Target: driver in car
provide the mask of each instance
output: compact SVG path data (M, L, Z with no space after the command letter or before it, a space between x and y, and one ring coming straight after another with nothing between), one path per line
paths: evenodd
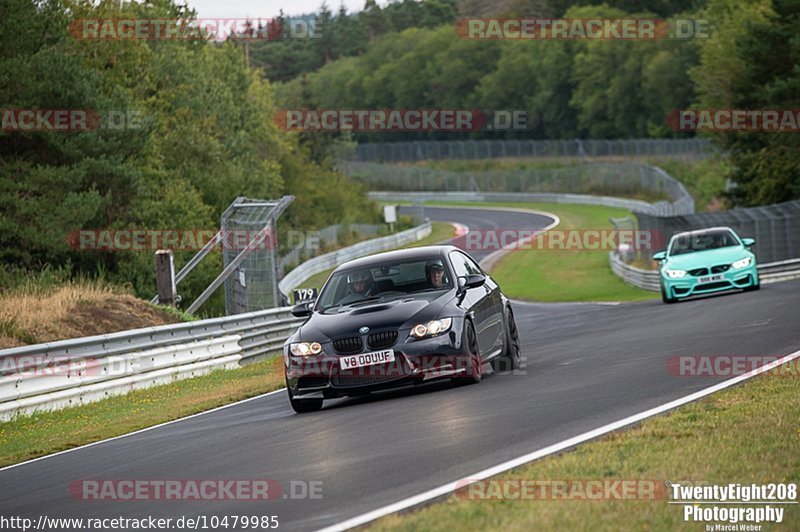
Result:
M339 303L343 305L358 302L374 295L375 287L372 276L368 270L359 270L348 275L348 294Z
M441 288L444 284L445 270L441 261L432 261L427 263L425 268L426 272L426 277L431 288Z

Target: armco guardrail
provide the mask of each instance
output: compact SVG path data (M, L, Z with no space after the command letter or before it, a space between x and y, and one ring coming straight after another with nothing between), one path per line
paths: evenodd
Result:
M659 279L657 271L645 270L631 265L624 262L617 252L611 252L609 255L610 266L613 272L622 279L625 283L645 290L654 291L660 291Z
M488 203L494 202L499 203L566 203L600 205L635 210L653 209L653 205L644 201L607 196L602 196L564 193L515 193L493 192L396 192L377 191L368 193L368 197L373 200L383 202L412 202L417 203L434 201Z
M643 211L634 212L639 230L654 232L668 238L679 232L719 226L727 226L733 228L740 236L755 238L756 243L752 250L766 263L782 261L800 258L800 199L781 203L758 207L738 208L725 211L661 215ZM655 250L647 250L643 255L650 258Z
M290 291L312 276L338 266L344 262L376 253L400 247L409 243L416 242L429 235L432 231L430 222L426 222L420 225L410 229L380 238L369 240L313 258L301 264L286 275L279 283L279 289L286 296Z
M339 166L342 171L365 184L370 191L417 193L427 197L439 197L440 193L455 194L472 194L467 198L498 198L502 201L553 201L598 203L590 199L600 192L609 206L621 206L656 216L682 215L694 213L694 200L681 183L658 167L637 163L594 163L551 168L519 168L461 172L436 168L369 163L341 162ZM622 200L619 196L631 197L637 195L666 198L653 204L642 201Z
M653 270L645 270L625 263L617 252L612 252L609 257L611 270L627 284L650 291L660 291L659 278L658 272ZM800 258L758 265L760 282L764 284L789 280L800 278Z
M0 420L7 420L15 414L66 407L93 401L139 388L205 373L214 369L235 367L280 349L284 341L302 320L291 316L288 307L187 323L146 328L56 342L0 350Z
M131 390L202 374L214 369L235 367L280 349L288 336L303 320L292 316L289 307L274 309L174 325L167 325L49 343L0 350L0 420L6 420L17 414L77 405L124 393ZM312 259L291 272L288 277L303 280L309 276L349 260L416 241L431 233L431 223L426 224L389 236L371 240Z

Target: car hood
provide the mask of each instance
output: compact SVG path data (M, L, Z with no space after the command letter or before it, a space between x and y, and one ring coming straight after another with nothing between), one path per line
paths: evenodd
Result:
M373 330L410 328L417 324L437 318L442 310L454 297L451 291L437 297L433 293L430 298L404 298L383 302L377 301L357 306L346 312L326 314L315 311L304 325L298 331L303 341L317 341L322 342L328 339L360 334L359 329L365 326Z
M734 246L689 253L669 257L665 265L672 269L681 269L688 270L722 264L729 264L748 256L752 256L750 252L742 246Z

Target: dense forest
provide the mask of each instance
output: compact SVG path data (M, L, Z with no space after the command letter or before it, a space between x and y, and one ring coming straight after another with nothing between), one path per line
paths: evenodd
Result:
M130 283L138 294L151 296L154 284L151 253L85 253L71 248L65 235L79 228L216 228L221 211L236 197L273 198L292 193L298 198L281 222L284 228L314 229L335 223L379 221L378 210L354 184L332 169L337 145L361 141L517 136L548 139L687 136L668 128L664 116L674 108L800 108L800 46L800 0L710 0L691 2L663 0L574 1L564 0L421 0L367 1L359 13L335 12L326 4L308 18L318 24L321 38L246 41L232 34L227 40L81 40L69 34L70 23L83 18L192 18L196 13L170 0L122 3L115 0L4 0L0 32L0 104L4 109L83 109L135 111L142 118L137 129L101 129L84 132L0 131L0 238L1 286L14 276L51 265ZM514 133L404 134L287 133L274 125L275 110L290 108L440 108L525 109L533 119L528 130ZM453 29L459 17L650 17L710 20L710 38L646 41L507 41L462 39ZM710 137L731 156L737 204L763 204L800 197L797 135L786 133L710 133ZM218 254L182 290L194 294L219 267Z
M125 253L81 251L69 246L68 235L77 229L215 229L222 211L237 197L277 198L290 193L298 198L281 220L281 229L314 229L337 223L380 221L378 209L346 177L332 171L330 164L316 164L296 138L276 129L272 120L275 107L272 87L253 69L247 68L243 54L234 44L200 40L80 40L67 33L71 21L83 18L149 18L172 19L192 15L168 0L152 0L146 4L126 3L121 10L117 0L99 2L3 0L5 16L0 18L0 107L15 109L92 109L100 111L135 111L140 118L135 128L64 132L54 131L0 131L0 275L0 287L8 285L27 272L50 267L90 276L103 275L108 281L130 283L137 295L152 297L155 286L152 250ZM199 293L220 270L220 253L211 255L180 287L187 300ZM193 252L176 253L176 266L181 267Z
M360 13L331 15L325 3L315 18L322 23L324 38L256 43L253 52L265 78L275 80L278 105L293 109L447 108L527 111L527 131L353 133L351 138L361 142L470 138L532 138L536 139L611 138L681 138L694 134L670 129L665 116L673 109L797 109L800 97L797 38L800 30L800 0L700 0L693 2L661 0L574 1L564 0L501 0L492 2L429 0L397 0L382 7L370 0ZM693 39L625 40L468 40L458 36L453 26L460 17L650 18L703 21L710 31ZM800 197L797 136L789 133L739 132L707 135L732 157L735 204L758 205ZM320 144L319 134L305 140L311 145Z

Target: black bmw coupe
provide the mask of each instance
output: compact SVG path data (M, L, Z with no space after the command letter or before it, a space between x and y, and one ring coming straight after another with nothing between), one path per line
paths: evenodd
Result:
M284 344L285 376L290 403L296 413L320 410L324 399L362 394L377 390L447 378L460 385L480 382L483 363L490 362L495 372L511 372L520 365L520 345L511 305L498 286L469 255L453 246L432 246L383 253L351 261L340 266L332 273L315 301L292 307L293 315L308 318Z

